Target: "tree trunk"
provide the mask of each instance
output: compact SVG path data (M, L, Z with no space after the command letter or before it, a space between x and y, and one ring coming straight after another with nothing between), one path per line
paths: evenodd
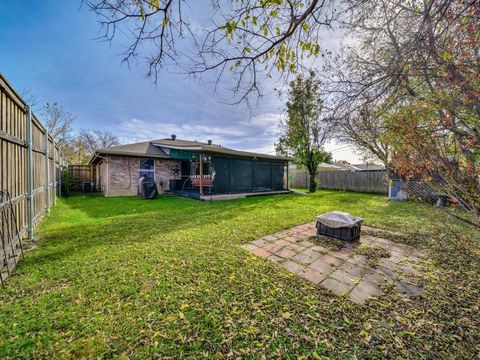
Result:
M317 185L316 180L316 175L315 171L309 169L309 191L310 193L314 193L316 190Z

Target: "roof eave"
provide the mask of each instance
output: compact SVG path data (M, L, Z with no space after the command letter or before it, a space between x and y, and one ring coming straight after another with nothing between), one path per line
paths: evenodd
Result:
M164 159L170 159L170 157L165 155L151 154L144 153L126 152L121 152L112 150L110 151L106 150L96 151L91 161L93 161L95 157L98 157L102 155L124 156L133 157L153 158Z
M246 151L242 151L224 148L214 149L210 147L202 147L201 151L216 154L228 156L228 155L232 156L247 157L265 159L274 160L289 161L293 161L294 159L290 157L281 156L256 153Z

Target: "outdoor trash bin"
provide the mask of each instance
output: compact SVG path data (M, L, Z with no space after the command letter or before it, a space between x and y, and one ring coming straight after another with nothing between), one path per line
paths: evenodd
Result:
M335 211L321 215L316 218L317 235L323 235L350 241L358 239L360 238L361 224L363 219L341 211Z
M142 199L156 199L158 196L158 192L157 187L155 181L154 181L150 179L146 179L141 182L140 182L139 186L138 197Z

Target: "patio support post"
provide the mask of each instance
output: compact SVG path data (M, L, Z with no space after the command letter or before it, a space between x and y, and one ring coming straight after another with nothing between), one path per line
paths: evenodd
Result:
M47 215L50 211L50 180L49 157L49 138L48 129L45 129L45 160L46 182L45 190L46 200L46 209Z
M286 182L286 189L289 190L289 164L287 160L286 165L286 175L287 173Z
M200 196L203 196L203 155L204 154L200 153L199 168L200 177L199 184L199 190Z
M32 115L31 106L27 104L27 113L28 111L27 119L28 145L27 156L28 162L27 177L28 189L27 193L28 205L28 226L27 230L28 234L28 239L33 239L33 230L34 208L33 183L33 160L32 137Z

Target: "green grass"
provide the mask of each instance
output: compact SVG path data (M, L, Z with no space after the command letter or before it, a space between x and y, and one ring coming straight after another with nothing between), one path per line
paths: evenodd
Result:
M27 253L5 289L0 290L0 358L153 358L224 358L297 357L372 358L470 358L479 354L479 257L437 224L447 222L440 211L422 204L390 202L376 195L329 191L320 191L313 196L281 195L211 203L164 195L154 201L143 201L132 197L110 198L77 196L61 200L39 229L39 247ZM427 252L425 291L421 296L408 300L388 288L379 299L363 307L357 306L283 270L274 263L253 256L236 246L267 234L312 220L314 216L332 210L347 211L364 218L368 225L409 234L404 238Z

